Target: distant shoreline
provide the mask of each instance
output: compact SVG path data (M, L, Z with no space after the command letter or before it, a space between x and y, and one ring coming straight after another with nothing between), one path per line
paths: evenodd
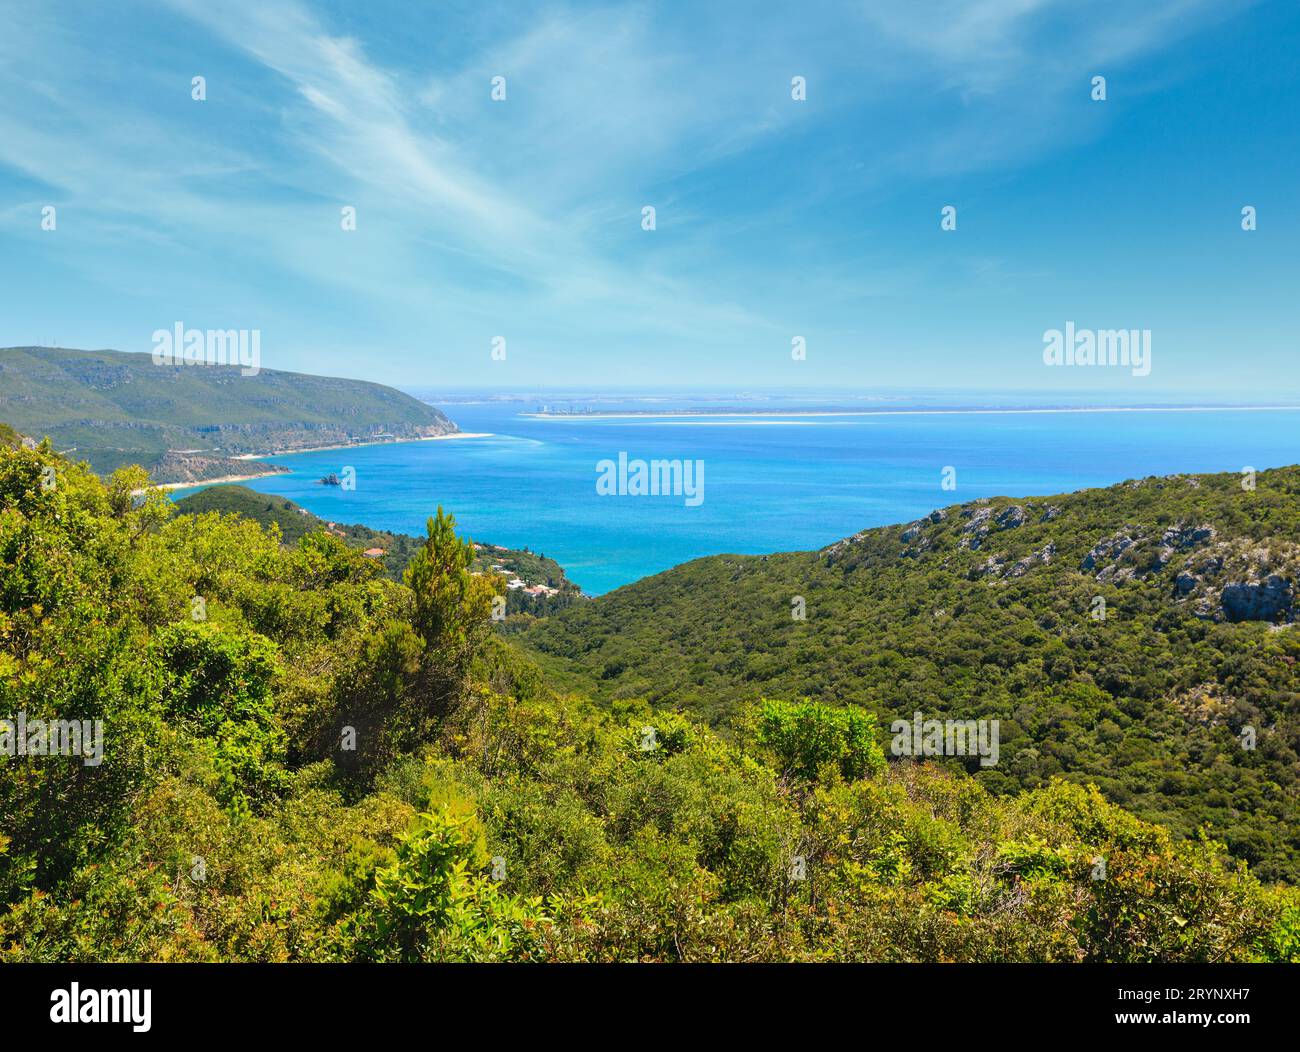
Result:
M407 444L417 442L492 437L492 433L466 432L454 432L447 434L410 439L342 444L302 448L265 453L239 454L229 459L244 461L261 461L272 457L285 456L302 453L347 449L369 446ZM184 489L243 482L276 477L292 473L289 469L283 471L228 475L215 478L181 482L155 483L152 488L163 490Z
M860 410L766 410L745 412L696 410L571 413L535 412L518 414L525 417L550 420L723 418L758 419L777 417L843 417L929 415L1006 415L1083 413L1290 411L1300 411L1300 405L1277 406L1147 406L1077 407L882 409Z
M182 482L156 483L150 488L162 490L169 490L190 488L213 485L230 484L258 479L275 477L289 472L273 472L247 475L231 475L210 479ZM133 494L138 494L145 491L136 489Z
M232 458L239 460L260 460L277 456L285 456L304 453L357 448L370 446L407 444L417 442L466 439L492 437L494 433L462 432L458 431L446 434L388 441L359 442L279 450L267 453L240 454Z

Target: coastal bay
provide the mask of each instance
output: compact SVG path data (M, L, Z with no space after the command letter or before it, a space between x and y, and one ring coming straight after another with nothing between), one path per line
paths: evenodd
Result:
M994 412L923 412L825 417L813 406L750 419L719 415L659 418L617 413L626 406L598 402L592 414L537 418L530 402L483 401L439 405L472 441L391 443L280 455L267 459L290 472L248 481L250 489L286 496L325 518L416 535L440 504L456 515L459 528L513 548L529 547L556 559L586 592L597 595L699 556L816 549L870 526L907 521L954 501L999 495L1024 496L1103 486L1146 475L1272 467L1300 461L1300 409L1217 406L1174 411L1040 412L1030 405ZM700 460L707 465L707 486L699 506L686 507L680 498L599 495L597 464L622 452L632 457ZM350 466L357 472L354 491L318 485L320 477ZM956 490L943 490L943 468L952 467Z

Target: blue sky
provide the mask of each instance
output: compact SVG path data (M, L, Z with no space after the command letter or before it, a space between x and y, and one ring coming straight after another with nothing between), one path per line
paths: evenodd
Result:
M4 0L7 27L0 40L0 342L148 351L156 328L260 328L263 365L416 386L531 388L572 385L856 388L945 386L989 390L1109 391L1118 397L1197 392L1265 402L1296 391L1300 212L1297 72L1300 10L1293 2L930 0L890 3L355 3L182 0L116 3ZM1041 334L1065 326L1151 329L1153 371L1047 369ZM943 206L957 207L957 230L939 229ZM1257 208L1258 230L1241 230L1242 206ZM341 207L357 208L357 230L341 230ZM791 77L806 77L807 101L791 99ZM1107 77L1107 100L1090 98L1094 75ZM57 230L40 229L44 206L57 208ZM791 360L792 337L806 338L807 360ZM493 337L506 337L506 361L491 360ZM492 77L505 76L506 100L491 99ZM202 75L208 99L191 99L191 78ZM644 205L656 208L656 230L641 229Z

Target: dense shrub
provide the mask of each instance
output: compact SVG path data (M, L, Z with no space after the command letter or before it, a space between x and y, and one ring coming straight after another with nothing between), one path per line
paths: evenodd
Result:
M1006 730L1035 735L1038 760L1022 760L1028 791L996 795L966 773L933 763L886 762L873 708L770 699L743 706L725 737L692 717L631 697L604 704L550 691L530 661L490 631L491 600L501 583L475 575L450 517L437 515L405 585L378 575L368 560L319 533L284 547L276 530L220 513L175 517L128 471L106 485L49 450L0 442L0 718L103 720L103 763L87 765L80 756L0 756L0 960L233 961L1295 960L1300 954L1300 897L1285 885L1265 886L1212 840L1143 821L1075 778L1068 750L1092 727L1132 765L1151 762L1134 732L1140 706L1065 673L1060 649L1039 640L1061 683L1005 683ZM928 645L966 648L950 634L945 641L901 639L849 658L899 674ZM1254 783L1224 780L1225 807L1250 806ZM1122 673L1133 686L1145 673L1135 664ZM1047 777L1049 754L1067 777Z

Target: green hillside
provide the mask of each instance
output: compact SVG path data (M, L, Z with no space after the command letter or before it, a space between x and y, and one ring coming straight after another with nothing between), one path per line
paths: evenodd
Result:
M149 469L157 482L183 482L275 470L269 466L232 459L243 455L380 440L420 438L453 432L456 426L440 411L401 392L375 383L262 369L256 376L243 376L239 367L210 365L157 365L149 354L31 347L0 349L0 417L27 435L50 436L59 450L72 450L101 474L134 462Z
M807 697L834 705L859 704L887 721L915 714L1001 720L1001 759L995 767L968 766L979 782L999 793L1042 787L1053 777L1097 783L1108 798L1189 838L1202 823L1265 876L1293 880L1300 874L1300 638L1293 622L1300 613L1300 467L1260 473L1255 491L1243 490L1240 475L1152 478L1070 495L954 505L912 524L872 529L821 551L759 557L721 556L696 560L540 622L518 635L558 684L607 700L641 699L725 726L760 696ZM796 597L804 598L806 620L792 616Z
M930 762L886 761L887 734L866 709L778 699L733 706L738 717L726 738L690 718L635 704L599 704L549 691L535 667L490 626L501 577L472 574L473 551L439 513L400 584L339 537L313 530L287 548L278 533L236 514L179 515L159 490L138 493L144 473L128 468L105 483L46 444L28 450L0 431L0 962L185 961L666 961L1275 962L1300 960L1300 894L1264 884L1209 839L1182 840L1069 781L997 797L967 775ZM901 552L896 530L817 558L832 575L862 581ZM706 590L695 600L711 624L754 616L742 603L715 609ZM940 560L952 536L934 534Z
M377 560L391 579L400 580L410 560L423 544L423 539L406 534L375 530L360 524L329 523L286 498L257 492L237 484L208 487L176 501L177 513L191 515L213 512L238 515L264 526L276 525L285 544L293 547L308 533L329 528L350 546L364 551L382 548L385 554ZM558 592L552 596L531 596L519 589L507 589L507 614L537 615L561 609L582 596L580 588L567 578L562 566L554 560L528 550L516 550L476 541L473 570L485 572L496 566L530 586L545 586Z

